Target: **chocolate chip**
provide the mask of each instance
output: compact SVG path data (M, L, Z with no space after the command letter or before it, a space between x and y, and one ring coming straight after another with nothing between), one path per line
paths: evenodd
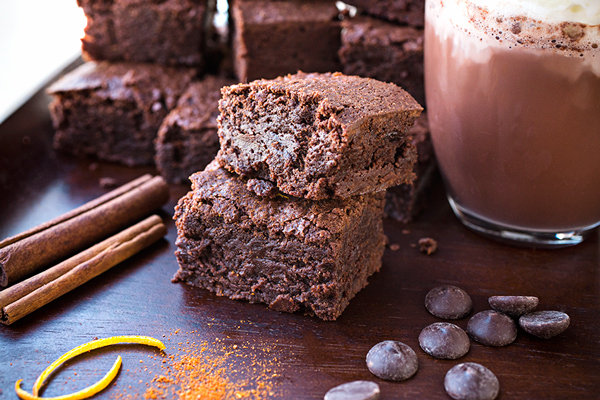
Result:
M496 311L504 313L513 318L518 319L519 317L532 311L537 307L539 300L537 297L529 296L493 296L488 299L488 301L491 307Z
M460 400L492 400L496 398L499 392L499 382L495 375L487 368L477 363L468 362L456 365L448 371L445 377L444 384L446 391L453 399Z
M473 305L472 300L468 294L463 290L455 286L449 285L444 285L432 289L426 296L425 301L425 305L428 311L435 316L446 319L459 319L464 317L471 312Z
M565 313L557 311L539 311L524 315L519 320L519 324L523 330L535 336L546 339L553 337L565 331L568 327L570 323L570 317Z
M515 323L508 315L492 310L485 310L472 316L467 325L467 332L472 339L482 344L489 346L499 347L507 345L513 342L517 336L517 328Z
M416 373L418 366L418 362L416 354L408 345L398 341L387 340L379 343L371 348L366 357L367 367L371 373L384 380L401 381L409 378Z
M329 390L324 396L324 400L375 400L379 399L380 393L380 388L375 382L367 381L362 381L358 380L340 385Z
M430 325L423 329L419 336L419 343L421 348L428 354L439 359L456 359L462 357L469 351L470 345L470 341L468 336L464 330L454 324L445 322L439 322Z

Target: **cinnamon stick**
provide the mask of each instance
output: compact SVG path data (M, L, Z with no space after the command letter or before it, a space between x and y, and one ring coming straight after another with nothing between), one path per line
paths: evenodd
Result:
M146 175L55 219L23 233L4 240L0 243L0 286L6 287L34 272L87 247L128 226L149 214L168 201L168 186L163 178Z
M116 265L155 242L166 234L166 227L160 218L154 215L71 258L33 277L0 292L0 305L1 309L0 322L9 325L55 299L72 290Z

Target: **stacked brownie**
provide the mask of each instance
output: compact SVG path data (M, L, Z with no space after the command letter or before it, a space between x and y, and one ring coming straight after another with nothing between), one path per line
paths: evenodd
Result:
M368 16L363 15L343 21L342 45L339 51L339 56L342 61L344 73L358 75L395 83L411 93L420 104L424 104L423 53L423 30L410 26L404 26L381 20Z
M358 16L346 18L342 23L341 47L338 52L344 73L368 77L388 82L393 82L407 90L420 104L425 105L425 98L423 70L424 10L424 0L346 0L345 2L357 8ZM426 116L424 114L415 125L413 140L417 146L419 161L415 169L416 178L413 184L403 185L389 189L387 197L386 215L400 222L409 222L423 206L424 199L435 164Z
M160 127L156 141L156 166L161 175L169 182L178 183L187 183L190 175L205 168L214 158L219 148L219 139L217 133L218 102L221 96L220 88L233 84L233 80L212 76L206 76L202 80L192 83L180 98L176 108L169 113Z
M166 115L176 106L178 98L186 89L195 75L193 70L168 67L151 64L97 62L88 62L63 77L51 86L48 91L54 98L50 105L50 109L55 129L54 144L56 148L77 156L93 156L99 159L121 163L128 166L151 164L154 158L154 142L158 129Z
M82 42L84 57L89 59L100 60L154 63L173 66L200 67L203 60L203 51L205 31L204 26L211 13L207 1L189 0L166 0L158 1L136 0L77 0L78 5L82 8L87 18L87 24Z
M337 52L340 47L340 35L341 29L338 17L339 13L334 0L293 0L283 1L261 0L231 0L230 5L233 28L233 59L236 76L240 82L246 82L261 78L270 79L299 71L321 72L340 71L340 65Z
M358 8L360 12L384 20L390 21L402 25L412 26L422 28L424 25L424 18L425 0L347 0L344 2Z
M178 202L175 214L178 236L176 253L180 268L174 278L231 298L265 303L275 310L293 312L299 310L326 320L335 320L358 291L366 285L369 276L380 269L385 240L382 221L385 191L388 187L412 181L416 152L408 131L422 109L411 96L396 85L339 73L309 74L299 73L271 80L261 80L224 88L220 103L219 134L221 148L215 161L204 170L191 176L192 190Z
M208 76L198 80L204 64L210 64L206 54L214 58L216 52L207 50L207 41L215 41L214 32L209 22L215 12L215 3L207 0L168 0L156 1L134 0L78 0L78 4L85 12L87 20L82 46L84 59L91 60L65 76L48 89L53 98L50 109L56 131L54 142L55 148L77 156L90 156L103 160L134 166L156 163L158 169L169 182L183 182L192 173L202 169L214 158L218 149L216 122L221 86L232 84L232 80Z
M415 122L410 132L410 140L417 150L417 161L414 167L415 180L409 184L403 184L388 188L386 193L385 216L403 223L409 223L424 208L427 203L428 191L436 169L436 165L426 112L423 112Z

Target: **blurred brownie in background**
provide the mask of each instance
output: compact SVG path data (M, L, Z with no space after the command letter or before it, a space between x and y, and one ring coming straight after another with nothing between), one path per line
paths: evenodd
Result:
M208 11L208 0L167 0L157 1L135 0L77 0L78 5L82 7L87 18L87 24L82 44L84 59L138 62L148 62L174 66L200 66L203 60L203 45L205 34L205 28L212 13Z
M49 88L48 92L53 98L50 108L53 124L56 130L54 141L55 148L77 156L93 156L102 160L117 162L130 166L154 163L154 142L160 125L170 110L176 106L178 98L186 90L196 73L193 69L181 69L148 64L93 62L88 62L64 76Z
M344 3L357 7L359 12L389 21L401 24L422 28L424 25L424 18L425 0L344 0Z
M342 64L344 73L350 75L358 75L396 84L411 94L421 105L425 105L423 69L423 31L407 26L401 26L365 16L360 16L355 18L345 19L342 23L342 43L338 53Z
M277 1L255 0L235 0L230 4L233 23L233 59L235 72L240 82L246 82L261 78L270 79L298 71L313 72L339 71L340 67L337 52L340 46L340 33L341 29L338 17L339 12L334 1Z
M201 81L192 83L186 92L181 96L175 109L170 112L161 125L156 142L156 165L159 172L170 183L188 183L188 179L191 174L202 170L213 160L219 149L219 139L217 133L218 102L221 97L221 87L236 83L229 79L212 76L205 76Z
M417 147L417 162L414 167L415 180L410 184L403 184L388 189L386 193L385 216L396 220L405 223L412 221L415 216L426 206L428 189L431 184L436 167L436 165L426 112L423 112L420 117L416 120L410 132L412 143Z

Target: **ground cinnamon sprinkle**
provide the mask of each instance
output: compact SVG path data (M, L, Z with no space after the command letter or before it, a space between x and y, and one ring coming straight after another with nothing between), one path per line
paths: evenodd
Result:
M160 366L162 371L152 379L143 395L143 399L168 399L191 400L201 399L212 400L236 399L259 400L267 399L275 396L276 387L279 375L276 371L278 360L274 346L242 343L236 340L236 345L226 340L216 339L212 341L178 343L178 349L174 355L168 348ZM124 396L135 399L139 396Z

